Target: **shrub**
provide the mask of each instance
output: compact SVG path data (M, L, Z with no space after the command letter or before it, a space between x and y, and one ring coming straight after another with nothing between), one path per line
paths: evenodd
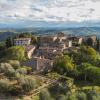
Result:
M23 75L27 74L27 69L25 68L20 68L16 70L16 73L23 74Z
M12 65L12 66L14 69L18 69L20 66L20 62L16 60L8 60L7 62Z
M62 95L58 96L56 100L66 100L66 96L65 95Z
M78 92L77 96L78 100L87 100L87 97L85 93L83 92Z
M87 69L86 72L88 76L89 80L95 83L100 84L100 68L95 67L91 67Z
M40 98L40 100L52 100L52 98L48 90L46 89L45 89L41 91L39 96Z
M74 65L72 60L69 56L65 55L67 56L62 56L55 59L54 64L54 70L62 74L67 73L69 73L75 69L75 65Z
M9 93L10 89L11 91L11 86L8 80L7 79L3 79L1 80L0 81L0 93Z
M1 63L0 66L0 72L5 74L5 75L9 77L13 77L15 72L15 71L12 66L8 63Z
M36 80L29 77L22 77L24 78L19 78L19 81L18 79L20 86L21 86L24 93L29 92L37 87L37 83Z
M9 48L8 48L5 53L6 53L5 59L9 60L10 59L21 61L25 59L25 48L21 46L14 46Z
M100 94L98 93L94 90L90 91L87 93L88 100L100 100Z

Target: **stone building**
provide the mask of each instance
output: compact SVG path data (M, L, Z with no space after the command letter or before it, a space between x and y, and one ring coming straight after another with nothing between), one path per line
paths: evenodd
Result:
M64 33L60 33L62 32L59 33L54 36L47 36L49 35L44 36L40 36L38 37L39 47L37 51L37 56L42 56L47 59L51 59L51 60L55 59L56 56L62 55L62 54L64 50L65 49L69 47L72 47L72 41L68 40L66 36L65 37Z
M58 33L57 35L53 36L47 36L49 35L45 36L41 36L37 37L37 39L39 46L44 47L51 47L56 48L54 47L61 49L63 49L67 47L65 46L70 47L72 46L72 41L71 41L66 38L68 37L63 34L65 33Z
M50 36L46 35L48 36L41 36L37 37L38 45L41 46L52 46L53 42L58 38L55 36Z
M34 52L36 48L36 46L32 45L28 45L30 46L26 46L25 49L25 53L29 60L30 59L31 59Z
M31 38L16 38L18 39L14 39L14 45L22 46L26 46L31 44Z
M92 40L92 46L95 47L96 47L97 41L97 36L95 35L89 35L84 37L84 42L88 43L86 42Z
M72 47L72 41L67 39L61 41L63 41L63 44L64 42L67 48L69 47Z
M64 33L60 32L56 34L57 38L57 40L58 38L61 43L62 41L67 39L67 37Z
M78 36L69 36L67 39L72 41L73 44L82 44L83 40L83 38Z
M85 36L84 39L86 41L90 38L94 41L92 42L96 42L97 36L95 35L87 35L89 36Z
M51 59L51 60L55 59L56 56L62 55L62 51L63 53L62 49L57 48L45 47L39 47L38 51L37 52L37 56L39 56L43 57L47 59Z
M24 63L23 65L27 66L32 67L33 71L44 71L45 69L48 70L46 69L50 70L53 66L53 60L41 58L42 57L33 57L33 58L25 62Z

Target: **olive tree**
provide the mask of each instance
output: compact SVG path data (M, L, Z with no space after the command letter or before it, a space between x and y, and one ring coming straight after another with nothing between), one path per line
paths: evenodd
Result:
M25 48L21 46L14 46L12 47L11 47L6 50L6 54L5 58L8 60L11 59L21 61L25 59Z
M89 80L95 83L100 84L100 68L95 67L91 67L86 70Z
M9 82L9 80L5 79L1 79L0 82L0 93L9 93L10 89L11 91L11 86Z
M82 63L80 67L80 70L83 76L84 76L84 80L86 81L88 76L88 74L87 70L92 67L94 66L89 63Z
M14 69L18 69L20 66L20 62L17 60L8 60L7 62L12 65L12 66Z
M37 84L36 80L30 77L22 77L21 79L20 77L18 81L20 85L21 86L24 93L29 92L37 87L38 84Z
M78 92L77 95L78 100L87 100L87 97L85 93L83 92Z
M43 89L40 93L39 98L40 96L40 100L53 100L53 99L50 94L48 90L47 89Z
M0 63L0 72L3 73L8 77L13 77L15 72L14 68L8 63Z
M22 67L22 68L17 69L16 72L17 73L25 75L27 74L27 69Z
M68 73L69 73L75 69L75 66L72 60L69 56L65 55L66 56L61 56L55 59L54 64L54 70L61 73L61 74Z
M100 100L100 93L96 92L95 90L90 90L92 91L88 91L87 96L88 100Z

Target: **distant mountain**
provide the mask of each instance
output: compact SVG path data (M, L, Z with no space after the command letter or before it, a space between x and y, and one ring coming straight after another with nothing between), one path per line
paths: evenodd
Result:
M100 27L81 27L79 28L68 28L67 30L63 30L64 33L67 33L77 35L98 35L96 36L100 38Z
M29 20L25 21L21 20L19 20L14 22L4 23L0 22L0 29L8 29L13 28L17 29L24 28L28 28L32 27L37 28L42 27L43 28L47 27L51 28L58 27L68 27L66 28L73 27L100 27L100 21L95 21L97 20L91 21L93 20L89 21L84 21L80 22L74 21L69 21L65 22L61 21L35 21Z
M35 28L29 27L31 28L18 28L14 29L16 28L8 29L1 29L0 32L1 30L0 36L0 40L3 40L10 36L12 36L17 33L24 32L32 32L34 34L38 35L38 34L42 35L47 34L54 34L61 31L62 32L64 32L66 34L72 34L77 36L78 35L98 35L96 36L100 38L100 27L74 27L70 28L62 27L41 27Z
M4 40L9 37L14 35L16 33L12 32L0 32L0 41Z
M39 35L44 34L54 34L61 31L62 32L64 32L66 34L81 35L98 35L96 36L100 37L100 27L74 27L70 28L62 27L44 27L46 28L42 27L37 27L39 28L27 28L17 29L14 31L19 32L33 32L35 34L41 34Z

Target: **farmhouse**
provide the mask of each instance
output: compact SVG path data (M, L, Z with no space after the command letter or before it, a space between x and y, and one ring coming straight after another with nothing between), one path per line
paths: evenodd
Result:
M33 57L33 58L25 62L24 65L31 67L32 67L33 71L44 71L46 69L47 70L48 68L48 70L52 68L53 66L53 60L43 58L39 57Z
M16 38L18 39L14 39L14 45L22 46L26 46L31 44L31 38Z

